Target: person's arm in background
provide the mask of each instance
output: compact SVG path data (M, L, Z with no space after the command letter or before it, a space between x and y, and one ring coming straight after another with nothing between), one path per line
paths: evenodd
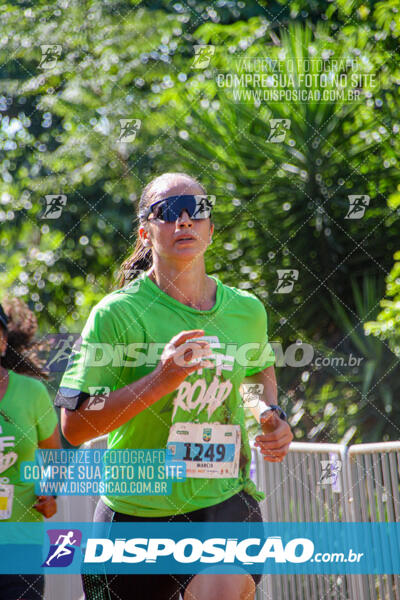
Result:
M44 515L45 518L49 518L53 516L57 511L57 504L55 496L38 496L37 501L33 507L39 512ZM41 449L57 449L61 448L61 442L58 428L58 424L54 430L53 434L47 438L43 440L38 442L38 447Z
M290 427L286 421L279 419L278 425L273 432L256 436L254 445L260 448L260 452L264 455L264 460L271 462L281 462L288 452L290 444L293 439L293 435ZM264 405L277 405L277 384L275 374L274 366L272 365L253 375L246 377L243 381L244 384L260 384L263 386L259 396L259 409L251 412L261 414L264 410Z

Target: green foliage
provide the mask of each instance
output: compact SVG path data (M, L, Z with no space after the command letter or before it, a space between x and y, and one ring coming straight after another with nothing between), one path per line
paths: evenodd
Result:
M383 340L388 340L391 348L396 356L400 356L400 252L396 252L394 256L396 261L387 280L387 289L386 293L389 298L382 300L381 305L383 309L378 316L376 321L370 321L365 323L366 332L376 335Z
M353 369L355 376L354 392L351 396L351 402L356 404L358 410L351 414L343 414L347 426L358 428L357 435L358 440L368 439L372 441L380 441L384 439L397 439L399 434L400 412L396 399L400 391L400 384L397 372L399 361L391 351L387 344L370 335L366 336L362 326L370 318L374 318L379 310L379 303L382 292L382 284L374 278L366 276L362 283L362 290L358 287L354 280L351 281L357 322L343 308L337 299L333 299L333 313L338 326L343 332L343 347L355 353L362 359L359 366ZM340 398L341 389L339 385L338 393Z
M170 132L176 141L176 151L165 168L177 168L200 173L209 190L219 196L215 213L219 231L209 255L209 266L228 283L253 291L264 300L270 317L270 339L282 342L284 348L298 339L311 344L321 356L332 356L332 348L344 358L355 352L363 361L360 369L325 369L321 372L281 369L278 373L281 404L291 400L292 420L297 437L323 441L352 438L359 440L380 439L381 435L398 438L397 427L388 421L393 404L391 387L395 380L376 382L385 377L387 367L394 368L393 354L376 339L365 339L361 324L371 317L381 297L376 296L372 305L368 293L364 301L369 310L363 311L357 286L376 273L380 279L390 269L391 257L387 250L396 248L398 236L397 215L387 208L385 194L398 185L397 154L398 146L396 101L392 98L393 88L386 88L390 76L383 70L378 77L378 92L366 92L366 99L356 104L288 103L254 106L233 103L217 85L211 72L193 73L187 84L171 88L163 98L169 102L170 121L177 113L179 126ZM351 37L330 38L325 27L310 28L294 27L282 36L282 47L268 46L259 21L253 20L229 29L216 25L204 26L200 30L203 41L217 45L214 67L219 73L226 72L233 62L226 55L226 48L245 56L262 56L266 51L273 60L284 50L287 64L309 57L310 47L319 57L325 48L340 55L351 55L359 41ZM300 272L291 297L274 294L278 268L295 268ZM290 139L281 144L267 143L269 118L287 118L291 120ZM348 194L363 193L370 195L370 206L362 220L345 220L348 207ZM380 64L375 47L365 38L360 50L376 66ZM354 327L358 334L350 336L352 344L340 344ZM247 45L244 53L237 42L244 40ZM379 420L379 427L372 427L373 417ZM381 93L388 100L382 109Z

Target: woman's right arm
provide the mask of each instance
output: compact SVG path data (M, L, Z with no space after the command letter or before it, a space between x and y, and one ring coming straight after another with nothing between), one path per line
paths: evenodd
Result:
M61 426L64 437L73 445L78 446L91 439L108 433L116 429L159 400L164 396L177 389L187 376L199 369L215 366L205 358L213 354L207 341L201 340L192 343L186 340L205 335L203 330L182 331L172 338L163 351L160 361L154 371L136 381L117 390L110 392L101 410L88 410L88 403L93 400L89 395L74 411L64 407L61 410ZM202 360L196 364L187 366L185 363L197 358Z

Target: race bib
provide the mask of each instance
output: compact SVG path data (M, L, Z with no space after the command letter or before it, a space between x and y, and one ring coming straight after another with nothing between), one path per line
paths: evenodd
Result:
M0 484L0 520L10 519L12 513L12 509L14 490L14 485L10 484Z
M196 478L238 478L241 440L240 425L228 425L216 423L176 423L170 429L167 445L167 460L186 461L186 476Z

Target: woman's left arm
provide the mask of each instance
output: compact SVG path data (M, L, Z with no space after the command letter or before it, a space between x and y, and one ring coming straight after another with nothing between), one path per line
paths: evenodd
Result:
M38 496L37 502L33 506L37 511L44 515L45 518L49 518L53 516L57 511L57 504L55 496ZM61 442L58 428L58 424L54 430L51 436L43 440L38 442L38 447L42 449L56 449L61 448Z
M286 421L279 419L278 425L273 432L256 436L254 445L260 449L260 451L264 456L264 460L271 462L281 462L288 452L290 444L293 439L293 435L290 426ZM275 375L274 366L269 366L260 372L245 378L243 383L248 384L261 384L262 386L259 396L259 411L262 413L264 409L263 404L270 405L277 405L277 384Z

